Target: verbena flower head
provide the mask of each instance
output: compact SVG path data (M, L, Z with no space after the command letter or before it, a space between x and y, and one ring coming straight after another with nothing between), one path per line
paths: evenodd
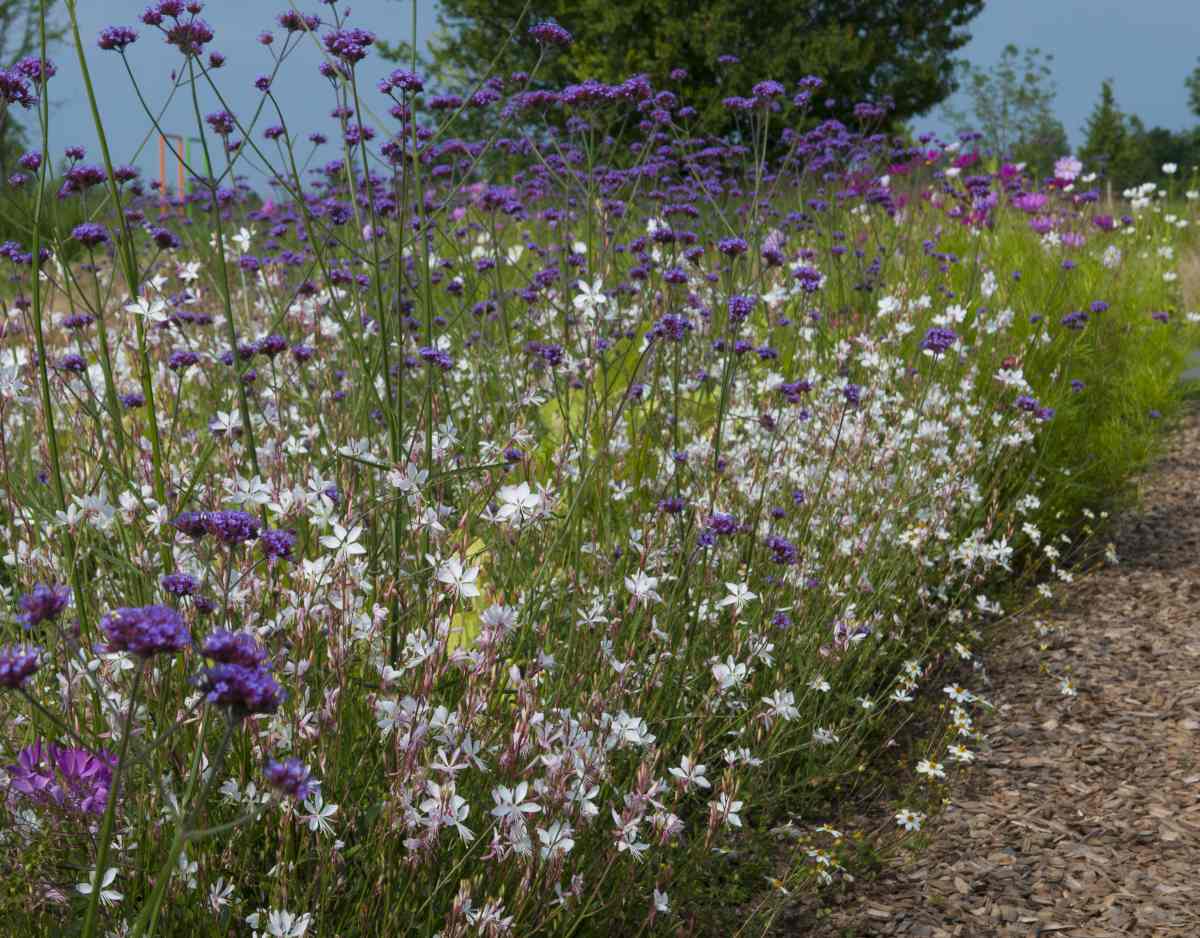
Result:
M18 603L23 611L18 620L25 629L29 629L43 622L57 618L71 600L71 590L65 586L49 586L38 583L31 592L20 597Z
M109 241L109 234L104 225L92 222L86 222L75 226L71 233L73 239L88 247L94 247Z
M564 47L568 46L574 41L571 33L551 18L534 24L529 30L529 35L535 39L538 43L545 46L554 45Z
M942 354L951 348L958 341L958 335L954 330L947 328L934 327L929 329L920 343L920 348L938 354Z
M281 762L270 758L266 765L264 774L271 785L287 796L299 801L305 800L316 788L309 769L298 758L287 758Z
M15 104L26 109L31 108L37 101L37 97L33 92L27 79L14 69L0 69L0 99L9 104Z
M122 26L110 26L104 28L99 35L97 44L102 50L123 52L130 45L137 41L138 35L137 31L130 27Z
M14 645L0 647L0 688L13 690L21 688L25 681L40 668L42 648L30 645Z
M160 582L162 589L169 594L179 597L193 596L199 588L199 584L193 576L179 571L163 576Z
M267 530L261 535L260 540L263 550L267 557L273 560L292 560L292 552L297 541L297 536L294 531L281 529Z
M163 605L150 605L141 607L123 607L115 610L102 618L100 625L108 640L108 651L126 651L142 658L147 658L160 653L175 653L188 647L191 643L191 636L178 612Z
M248 667L243 665L222 663L203 671L200 677L200 684L209 703L229 707L235 716L243 717L259 713L272 713L278 708L284 697L283 691L266 666Z
M74 747L61 747L39 741L21 750L16 763L6 767L10 790L40 806L49 806L85 814L100 815L105 810L116 759L105 750L94 752Z
M267 660L267 652L252 635L246 632L233 632L223 629L217 629L207 636L201 646L201 653L206 657L223 664L234 664L248 668L258 668Z
M244 511L229 510L205 513L203 523L206 531L226 545L232 546L256 539L260 534L261 524L257 518Z

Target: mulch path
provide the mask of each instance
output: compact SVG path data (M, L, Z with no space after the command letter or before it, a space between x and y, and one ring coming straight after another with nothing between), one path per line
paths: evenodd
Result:
M1142 481L1142 507L1119 520L1114 533L1119 563L1064 588L1061 606L997 635L987 655L988 695L997 710L981 718L988 741L974 767L951 777L949 806L927 824L929 847L897 857L874 881L858 880L845 894L827 897L824 915L790 934L845 938L852 936L1114 938L1200 935L1200 413L1192 412L1173 436L1167 456ZM1068 673L1076 685L1076 697L1062 695L1058 680Z

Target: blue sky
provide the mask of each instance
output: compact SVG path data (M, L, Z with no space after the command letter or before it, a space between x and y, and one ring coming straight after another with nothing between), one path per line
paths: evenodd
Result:
M1200 17L1196 0L991 0L972 26L973 40L962 52L971 61L984 67L994 62L1007 42L1054 52L1058 113L1075 145L1104 78L1113 78L1121 109L1139 114L1148 126L1161 125L1176 129L1195 123L1187 109L1183 80L1200 55ZM136 148L150 127L133 94L118 56L95 49L95 37L105 24L134 24L147 0L106 0L79 4L80 26L116 161L134 161ZM269 69L270 59L254 37L273 24L275 11L288 8L287 0L266 4L252 0L209 0L204 14L217 35L211 47L225 53L229 62L218 74L227 97L240 114L252 109L259 96L253 88L254 78ZM331 101L327 85L314 71L319 59L315 49L306 48L288 63L275 89L291 125L299 130L328 129ZM61 69L51 84L53 152L60 153L68 144L81 143L96 157L94 132L71 49L61 47L54 56ZM155 105L162 101L181 56L148 27L140 27L142 37L128 52L147 99ZM341 8L350 10L352 21L385 37L408 38L413 0L343 0ZM419 42L425 44L435 29L434 0L417 0ZM173 131L188 132L191 103L181 97L163 121ZM157 176L157 150L154 142L136 161L149 175ZM945 130L935 114L916 122L918 127ZM206 112L216 107L211 99L201 102ZM300 7L319 9L311 0ZM383 70L379 63L368 74Z

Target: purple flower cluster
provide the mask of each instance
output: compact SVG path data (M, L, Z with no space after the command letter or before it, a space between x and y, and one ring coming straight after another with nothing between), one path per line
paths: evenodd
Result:
M42 806L50 806L83 814L99 815L104 812L116 762L115 758L105 750L94 753L82 748L56 746L52 743L45 746L39 741L21 750L15 764L6 767L10 790Z
M949 350L958 340L958 335L954 330L947 328L934 327L929 329L919 345L922 350L932 351L936 355L942 354Z
M262 533L260 540L265 556L273 560L285 560L289 561L293 559L292 553L297 541L297 536L294 531L286 529L272 529Z
M102 50L123 52L126 48L137 40L139 34L133 28L122 26L110 26L103 29L100 34L97 43Z
M86 222L75 226L71 233L73 239L88 247L95 247L110 240L109 234L104 225L92 222Z
M271 759L267 762L264 773L269 783L285 795L299 801L303 801L315 790L316 784L311 777L310 770L297 758L288 758L281 762Z
M160 584L164 592L181 598L194 595L199 587L197 580L191 575L180 572L175 572L161 577Z
M108 651L127 651L144 659L160 653L174 653L187 648L191 643L191 636L179 613L168 607L156 604L140 607L121 607L103 617L100 626L108 640Z
M200 683L209 703L229 707L235 716L242 717L257 713L271 713L277 709L284 697L283 690L271 675L266 652L249 633L234 633L218 629L207 637L202 647L202 654L218 663L200 674Z
M71 590L65 586L49 586L38 583L31 592L20 597L18 603L23 611L17 619L23 627L28 630L43 622L57 618L66 607L71 598Z
M186 511L177 516L170 523L182 533L196 540L210 534L226 545L232 546L256 539L261 532L261 522L254 516L244 511L230 510L209 512Z
M267 660L267 652L252 635L246 632L233 632L223 629L217 629L207 636L201 646L201 651L204 656L220 663L233 664L248 668L258 668Z
M566 47L574 41L571 33L552 19L547 19L533 25L528 32L538 43L545 46L554 45Z
M39 669L41 662L41 647L14 645L0 647L0 688L12 690L19 689L29 677Z

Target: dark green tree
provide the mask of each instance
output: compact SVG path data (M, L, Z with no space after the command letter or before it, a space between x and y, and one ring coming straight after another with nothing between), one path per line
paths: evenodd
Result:
M1083 131L1086 139L1078 154L1087 169L1104 172L1116 184L1124 185L1131 173L1131 160L1133 156L1128 121L1117 105L1111 78L1102 81L1100 98L1088 118Z
M961 86L968 102L965 109L943 106L943 115L958 132L973 130L981 133L984 150L996 156L1026 163L1034 173L1046 175L1056 159L1070 151L1065 129L1054 113L1053 105L1057 90L1052 77L1053 56L1036 48L1019 49L1016 45L1010 44L1004 48L998 61L989 68L983 69L964 62L959 63Z
M1198 117L1200 117L1200 63L1192 69L1192 71L1185 80L1185 87L1188 92L1188 102L1190 110Z
M443 35L434 44L434 70L466 84L486 77L490 67L501 76L515 71L533 72L536 85L554 87L591 78L612 83L642 72L698 110L697 130L721 134L734 126L733 118L720 102L729 95L748 95L753 84L768 78L790 83L810 74L826 80L820 98L834 100L833 114L847 118L857 100L893 100L892 120L898 122L931 109L956 88L955 52L971 38L965 27L983 8L983 0L590 0L452 0L441 0L439 19ZM571 48L544 56L525 31L534 21L529 12L555 19L575 36ZM717 64L722 55L737 56L735 65ZM670 80L673 69L686 69L686 79Z

